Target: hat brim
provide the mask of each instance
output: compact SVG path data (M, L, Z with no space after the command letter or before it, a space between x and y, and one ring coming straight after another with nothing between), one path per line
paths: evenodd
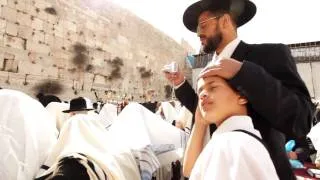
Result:
M199 2L194 3L187 8L184 13L183 18L183 22L186 28L191 31L194 32L198 31L197 30L198 24L198 19L201 13L205 11L210 10L210 8L209 6L203 5L202 1L197 1ZM237 27L239 27L245 24L253 18L256 13L256 8L255 4L248 0L245 0L244 2L245 4L243 12L241 13L237 19Z
M63 113L67 113L77 111L86 111L95 110L93 109L71 109L62 111Z

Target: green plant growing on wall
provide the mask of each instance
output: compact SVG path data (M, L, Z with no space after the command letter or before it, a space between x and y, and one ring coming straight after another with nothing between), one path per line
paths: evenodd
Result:
M142 79L146 79L151 77L153 74L150 68L148 71L145 67L139 67L138 70L140 74L140 76Z
M73 64L77 66L80 69L84 69L88 63L88 59L89 59L87 55L87 53L88 51L86 46L80 43L77 43L73 45L74 55L74 56L72 60Z
M85 70L86 72L93 73L94 71L94 66L90 64L86 66Z
M46 80L45 80L37 84L33 87L33 90L37 91L35 92L40 92L44 94L58 94L64 91L64 88L62 84L58 81L48 79Z
M112 81L110 80L120 79L122 78L121 69L121 68L124 64L123 65L123 60L121 58L117 57L116 56L113 60L109 60L107 61L108 65L112 68L110 75L108 76L108 80Z
M57 15L57 12L55 8L51 7L48 7L44 9L46 13L47 12L49 14L53 15Z

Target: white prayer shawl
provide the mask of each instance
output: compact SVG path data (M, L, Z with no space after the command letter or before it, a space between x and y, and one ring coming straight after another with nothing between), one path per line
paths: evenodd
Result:
M50 150L56 142L56 138L57 131L53 119L41 104L36 100L21 92L12 90L2 89L0 92L0 150L0 179L7 180L29 180L33 179L47 157Z
M117 116L117 106L113 104L107 103L102 107L102 108L99 114L101 120L105 128L106 127L110 127L112 124L114 120Z
M312 143L317 151L320 151L320 123L317 123L316 125L312 127L308 135L306 136L309 137L311 139Z
M176 150L180 148L179 152L183 152L188 138L187 134L179 129L164 121L158 116L153 113L141 105L137 103L129 103L118 116L109 130L112 137L116 140L118 144L124 147L128 147L131 149L139 149L145 147L149 145L156 145L173 144ZM162 161L161 165L165 164L169 164L173 161L182 158L182 153L173 152L173 156L168 157L166 162ZM179 155L179 158L176 157Z
M222 179L257 180L255 179L264 180L275 180L279 179L270 156L264 145L252 136L242 132L235 132L236 129L240 129L248 131L256 135L261 138L259 131L255 130L250 117L246 116L233 116L223 122L213 134L211 139L199 156L191 172L190 180L209 180L213 179L218 180Z
M69 119L61 129L58 141L56 145L46 161L45 165L51 167L46 171L43 170L39 172L38 177L49 173L53 171L54 166L60 159L73 153L82 153L99 165L102 170L106 173L108 179L113 180L140 179L140 175L134 157L129 149L121 148L117 148L116 144L111 144L115 141L110 141L115 137L110 137L105 129L99 120L92 119L92 116L84 114L77 114Z
M191 112L184 106L179 110L179 112L177 117L177 121L179 121L183 124L185 131L186 132L190 134L191 130L192 122L192 118L193 116Z
M51 102L46 107L46 108L49 112L55 119L57 129L58 129L59 132L61 128L65 122L70 116L69 113L63 113L62 111L69 109L69 104L67 103Z
M161 102L161 106L163 111L164 117L165 115L165 120L169 122L170 123L174 122L173 121L173 120L177 120L178 116L178 112L175 107L174 107L169 103L171 102Z

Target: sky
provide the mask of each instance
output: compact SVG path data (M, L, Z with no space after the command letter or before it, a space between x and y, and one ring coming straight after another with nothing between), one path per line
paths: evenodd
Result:
M283 43L287 44L305 42L320 41L320 0L250 0L257 5L257 12L254 18L248 23L238 29L238 34L240 39L248 43ZM110 0L115 3L132 12L158 29L174 39L179 43L183 37L197 52L200 47L200 43L196 34L189 31L183 26L182 18L184 11L188 6L197 0Z

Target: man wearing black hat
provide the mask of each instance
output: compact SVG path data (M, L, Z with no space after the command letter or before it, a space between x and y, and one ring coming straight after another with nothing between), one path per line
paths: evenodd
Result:
M90 101L85 98L81 97L77 97L79 98L75 98L70 101L70 108L67 110L61 111L64 113L70 113L71 116L78 114L87 114L88 112L89 111L94 110L92 105Z
M309 93L304 83L299 75L293 58L288 48L282 44L247 44L237 38L237 28L243 25L253 18L256 12L256 6L248 0L202 0L193 4L186 9L183 17L183 21L186 27L192 32L196 32L200 39L203 47L203 51L207 53L214 53L213 59L200 74L199 77L219 76L225 79L244 96L249 100L249 113L253 121L255 128L259 130L269 149L270 154L280 179L295 179L284 149L285 141L285 135L288 137L300 137L304 136L309 132L312 120L313 108ZM166 73L166 77L176 86L176 96L190 111L194 113L196 109L198 101L197 96L191 86L184 79L184 75L180 72L175 73ZM193 156L197 158L200 152L193 152ZM203 141L203 135L198 135L199 141ZM214 131L214 126L209 128Z

